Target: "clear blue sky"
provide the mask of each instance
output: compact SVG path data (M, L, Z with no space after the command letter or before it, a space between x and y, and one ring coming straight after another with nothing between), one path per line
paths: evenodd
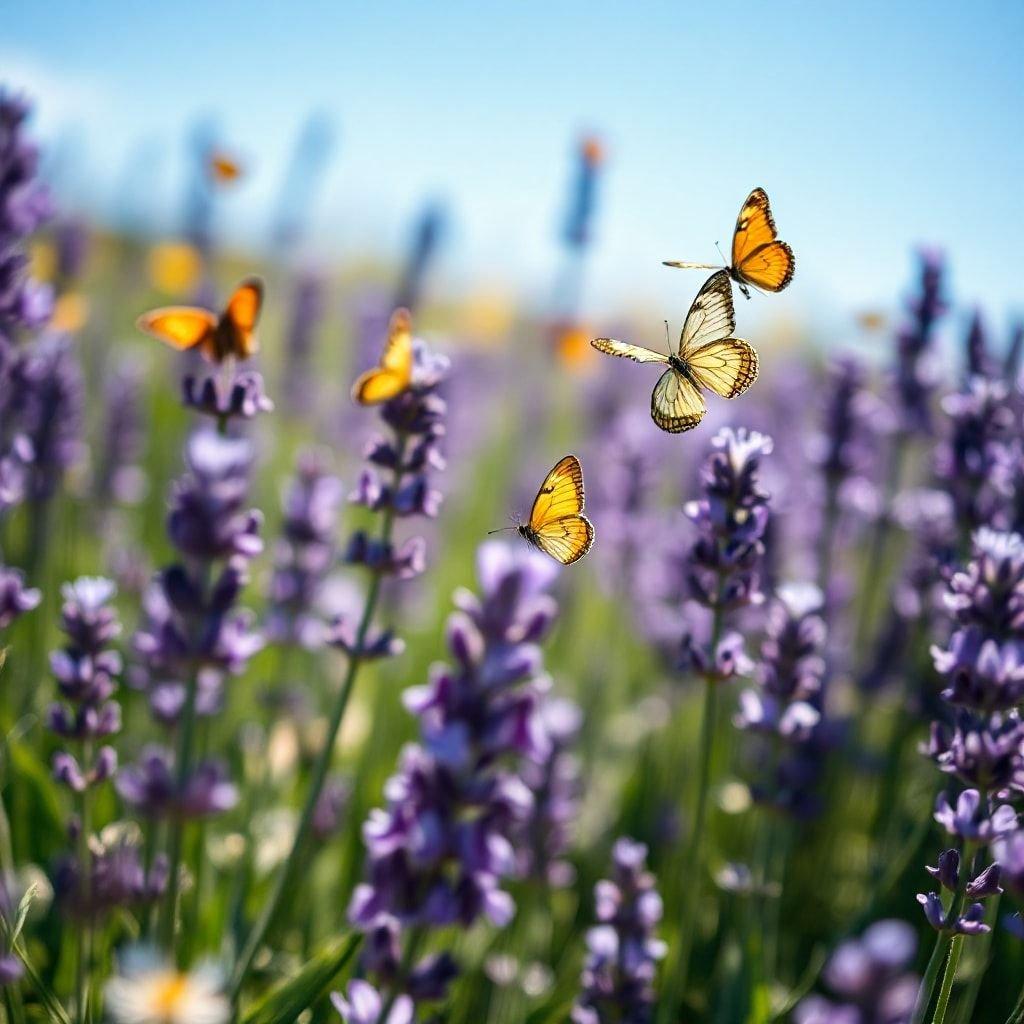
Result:
M618 303L649 302L657 317L682 313L700 280L659 266L661 258L714 259L714 241L726 243L741 199L755 183L769 189L781 231L798 252L798 276L775 310L823 315L892 303L909 278L909 248L920 241L941 244L952 256L957 301L986 303L998 328L1024 309L1020 267L1020 184L1024 176L1024 4L1016 2L685 3L354 3L301 0L263 4L227 0L160 3L37 0L7 9L0 47L0 78L33 89L41 103L39 129L63 145L60 186L73 201L110 210L131 153L152 159L151 213L170 219L177 211L183 140L194 117L216 112L226 141L249 159L253 173L230 201L228 224L238 234L261 232L298 127L313 109L328 110L340 136L321 204L316 243L329 252L397 252L420 202L433 195L449 203L454 223L443 265L448 283L511 282L523 295L544 296L558 256L555 232L564 203L572 144L583 130L599 131L609 151L586 301L599 313Z

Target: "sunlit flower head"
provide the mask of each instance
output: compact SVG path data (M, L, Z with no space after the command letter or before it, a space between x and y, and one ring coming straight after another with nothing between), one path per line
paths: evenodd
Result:
M136 949L121 959L121 972L107 983L106 990L107 1008L112 1019L119 1024L226 1024L230 1015L230 1003L222 993L222 979L218 971L209 966L200 967L190 972L182 972L158 959L151 951Z

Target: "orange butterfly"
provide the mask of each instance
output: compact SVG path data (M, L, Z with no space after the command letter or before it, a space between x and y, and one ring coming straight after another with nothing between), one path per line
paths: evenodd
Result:
M209 174L214 181L221 184L236 182L243 174L243 168L240 162L230 154L222 151L214 151L209 155L207 166Z
M354 401L364 405L378 404L394 398L408 388L412 380L413 353L411 315L407 309L399 308L392 315L389 325L388 336L381 359L380 365L361 374L353 385L351 394Z
M259 277L249 277L242 281L219 316L212 311L199 307L176 306L159 308L142 315L136 322L140 330L179 350L198 349L206 360L220 364L232 357L245 360L258 350L255 331L263 300L263 283Z
M565 565L571 564L587 553L592 545L595 534L593 526L582 513L584 508L584 488L581 464L575 455L567 455L548 473L534 501L528 521L515 528L526 541Z
M783 290L791 282L795 269L795 257L790 245L777 239L777 232L766 191L756 187L746 199L739 214L733 237L731 266L725 267L745 297L750 298L748 284L774 293ZM675 261L664 261L664 265L684 269L721 269L716 265Z

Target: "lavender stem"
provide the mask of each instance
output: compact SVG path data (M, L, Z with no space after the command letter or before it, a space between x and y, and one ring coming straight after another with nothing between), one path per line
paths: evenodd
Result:
M309 833L319 797L329 770L335 743L362 660L361 651L366 640L379 598L383 575L375 570L368 590L352 653L349 658L346 673L335 703L324 742L314 767L312 780L289 854L278 875L272 891L239 957L230 985L230 998L236 1002L247 973L264 938L271 925L301 859L300 855ZM407 438L404 434L399 437L393 477L393 492L397 492L402 478ZM385 544L390 544L395 515L394 507L390 505L383 511L380 538Z

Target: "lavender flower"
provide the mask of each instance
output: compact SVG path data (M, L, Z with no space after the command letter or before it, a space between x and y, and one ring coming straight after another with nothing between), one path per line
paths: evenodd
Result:
M655 937L655 930L662 917L662 901L655 887L655 879L645 868L647 847L623 837L617 841L612 852L614 870L613 879L599 882L595 889L596 914L599 924L587 932L588 955L581 978L581 992L570 1016L574 1024L645 1024L653 1019L654 995L653 984L659 960L665 955L665 944Z
M923 251L919 254L920 266L919 293L907 303L908 320L898 332L895 375L895 386L901 431L908 434L930 432L932 423L930 401L935 382L934 369L930 363L937 325L947 308L944 296L944 266L942 256L937 252Z
M317 600L321 586L336 557L335 535L343 494L341 481L326 470L324 453L309 451L299 455L295 475L284 496L282 534L275 551L275 565L269 588L270 607L267 624L267 635L273 642L313 647L320 645L325 640L326 628L317 611Z
M26 587L23 574L20 570L0 566L0 630L6 630L17 618L38 606L41 600L41 594L38 589Z
M325 312L325 290L323 278L316 273L306 272L297 276L294 286L290 324L285 337L286 352L285 365L285 375L282 388L285 405L292 414L308 414L310 406L310 395L315 393L312 364L316 333Z
M600 166L604 157L603 148L598 138L588 137L579 142L578 157L563 234L566 245L571 249L583 249L590 239L597 195L597 186Z
M949 435L936 451L936 474L953 499L955 521L965 539L978 527L1003 523L1012 492L1012 478L1015 467L1008 441L1012 435L1015 418L1009 405L1007 388L1001 382L975 377L970 379L963 392L946 396L941 407L949 418Z
M975 310L965 337L965 370L964 374L965 380L969 382L974 378L985 378L991 375L994 367L988 349L988 341L981 310Z
M184 377L182 383L182 400L185 407L214 419L222 431L231 420L250 420L261 413L273 411L274 404L265 393L262 375L255 371L235 371L226 380L220 373L209 373L202 375L189 374Z
M981 899L999 893L999 868L992 864L971 878L979 868L978 852L1018 829L1017 814L1011 804L994 802L1019 797L1024 770L1024 731L1014 706L1021 698L1017 664L1024 591L1024 543L1019 536L982 529L974 535L973 557L966 569L953 575L945 602L955 628L947 647L933 646L932 653L936 669L948 683L941 696L954 707L953 726L935 722L926 750L942 769L966 786L954 799L942 792L936 801L935 819L957 842L959 850L946 850L929 873L954 894L946 905L936 892L917 894L927 920L945 942L956 934L975 935L988 931ZM932 994L921 992L921 1003L926 1006Z
M432 263L444 232L446 215L443 206L437 203L429 203L423 211L415 224L405 265L395 299L394 306L414 310L418 307L427 271Z
M252 616L235 607L248 578L248 561L262 551L260 512L245 508L252 451L247 441L200 433L189 440L186 450L187 471L172 490L166 532L182 560L162 571L146 595L145 619L134 637L134 648L141 661L141 680L149 691L151 709L160 721L177 726L178 740L170 809L174 812L169 843L169 886L162 919L162 936L168 947L173 939L184 819L222 811L235 802L235 790L217 762L193 763L195 722L198 716L215 712L220 706L222 683L227 674L239 674L264 641L252 628ZM167 813L156 800L146 800L145 792L167 788L158 759L152 754L122 774L121 793L144 814Z
M481 546L477 562L481 597L460 590L446 633L454 666L436 669L428 685L408 690L404 703L420 717L420 742L404 748L398 773L386 785L387 808L373 812L363 830L368 855L367 880L356 888L349 911L352 921L371 933L393 922L403 927L469 926L482 915L503 926L515 913L511 897L499 887L516 869L515 842L533 812L533 796L516 771L523 761L542 764L552 749L538 711L545 686L539 646L555 617L556 605L547 592L556 571L551 562L533 552L492 541ZM421 962L408 978L392 975L381 979L394 991L417 992L436 965Z
M570 846L573 825L578 815L582 784L579 765L572 751L582 725L582 713L574 703L566 699L548 696L541 704L539 711L542 726L548 738L549 754L541 761L527 760L520 766L521 777L534 796L533 811L526 830L526 842L519 844L519 874L543 881L551 887L564 887L572 884L576 871L564 857Z
M820 774L820 763L824 742L821 693L825 669L824 652L827 629L821 616L822 594L811 584L781 586L771 607L758 672L759 690L748 689L740 695L740 707L735 719L735 726L770 738L751 771L756 781L752 788L755 800L802 818L815 812L818 802L812 789Z
M768 519L768 496L760 487L757 475L761 457L772 452L772 439L752 430L723 428L712 440L713 449L701 469L702 498L685 505L685 513L696 525L698 536L690 551L688 578L692 600L711 614L719 628L709 630L706 642L692 622L683 640L680 667L723 679L736 675L748 664L742 656L742 641L736 633L721 633L720 626L727 613L762 602L759 569L764 550L763 538ZM707 616L691 615L691 619L707 621Z
M52 705L48 717L49 728L64 739L78 741L91 759L90 763L80 763L73 754L63 751L54 758L54 773L58 780L77 793L112 777L116 768L116 755L112 747L104 746L92 754L92 744L121 730L120 705L113 699L122 665L120 654L112 648L112 641L120 634L121 628L116 612L111 606L116 590L112 582L102 578L83 577L63 588L64 602L60 624L68 639L67 646L51 655L51 665L63 702Z
M76 352L66 338L43 337L35 346L21 350L11 368L7 385L12 391L6 415L17 425L19 436L25 437L31 446L32 458L27 465L28 497L36 502L47 502L57 492L65 473L80 460L83 449L81 441L84 409L84 387Z
M99 463L95 472L93 489L97 501L103 506L136 504L142 498L146 487L145 473L139 464L145 448L145 434L141 406L142 375L136 367L126 364L115 371L106 387L105 418L102 444L98 447Z
M396 998L385 1020L381 1016L384 1011L384 997L371 985L362 979L355 979L349 982L346 994L332 993L331 1000L345 1024L412 1024L414 1017L414 1003L408 996L403 995Z
M112 827L99 837L94 837L89 844L89 876L82 885L81 865L71 857L63 859L56 869L54 889L56 897L67 912L79 921L94 921L118 909L138 908L150 904L161 896L167 885L167 863L164 855L158 855L147 871L142 861L138 842L123 829Z
M989 712L1013 708L1024 696L1024 658L1020 649L1024 636L1024 541L1019 535L982 528L974 534L972 559L964 570L953 575L945 601L956 628L945 646L933 645L932 654L936 669L946 682L943 698L952 704L972 710Z
M833 953L823 973L825 984L839 998L839 1002L817 995L808 996L799 1003L794 1012L794 1024L910 1024L919 980L909 969L913 962L917 945L916 935L910 925L898 920L883 920L869 926L859 939L850 939L840 944Z
M20 98L0 90L0 345L18 327L38 327L48 319L52 305L52 294L49 288L38 284L27 277L28 258L24 248L25 240L51 216L51 204L48 194L37 178L39 156L37 147L24 135L30 107Z

